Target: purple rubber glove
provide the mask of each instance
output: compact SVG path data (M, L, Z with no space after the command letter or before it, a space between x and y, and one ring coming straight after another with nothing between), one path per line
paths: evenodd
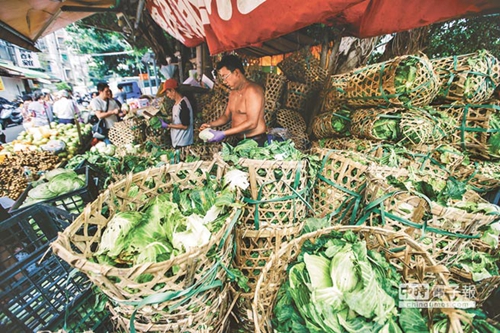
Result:
M226 136L223 131L219 131L213 130L210 129L210 131L214 136L214 137L206 141L213 143L211 142L219 142L223 140Z
M162 119L160 119L161 123L161 127L163 128L167 128L168 127L168 123L166 122Z

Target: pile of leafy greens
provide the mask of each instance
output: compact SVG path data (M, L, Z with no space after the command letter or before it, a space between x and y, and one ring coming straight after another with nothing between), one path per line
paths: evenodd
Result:
M396 270L377 252L368 250L364 241L358 239L356 235L350 231L343 234L336 232L313 241L305 243L296 263L289 267L289 279L280 288L276 305L274 309L274 327L277 332L332 332L413 332L416 324L419 328L419 332L428 332L425 320L419 311L414 309L403 309L399 314L397 307L398 289L401 279Z
M497 107L496 113L492 113L490 117L489 124L489 131L492 132L489 136L488 141L488 146L489 154L496 159L500 158L500 116L499 107Z
M130 267L137 264L161 262L192 249L203 246L209 242L212 234L217 232L223 227L232 207L237 206L234 187L224 186L216 180L209 177L205 186L181 190L176 183L172 191L151 198L143 207L129 206L131 210L119 212L112 217L102 235L100 243L94 258L99 262L121 267ZM129 196L137 196L137 191L132 188Z
M236 164L240 158L244 158L260 160L276 160L295 161L299 161L308 156L304 154L299 150L295 148L293 141L289 140L278 142L280 141L273 141L264 147L259 147L257 141L250 139L243 140L234 147L227 143L223 143L221 155L224 161Z
M401 136L400 123L400 117L396 116L382 115L378 119L374 121L371 135L375 138L381 140L394 141L398 141Z

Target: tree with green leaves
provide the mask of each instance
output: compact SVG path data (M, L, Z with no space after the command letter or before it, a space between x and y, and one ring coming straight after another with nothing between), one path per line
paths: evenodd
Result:
M435 24L430 27L428 44L424 51L430 58L436 58L471 53L481 49L486 49L491 52L494 56L500 59L500 14L493 14L484 16L460 19L439 24Z
M138 75L143 66L139 59L148 50L134 48L126 42L120 33L102 30L98 28L83 26L76 24L72 24L66 28L67 32L73 37L70 42L72 48L81 54L92 55L93 61L89 69L89 76L91 81L95 84L100 81L105 81L114 75L123 76L133 76Z

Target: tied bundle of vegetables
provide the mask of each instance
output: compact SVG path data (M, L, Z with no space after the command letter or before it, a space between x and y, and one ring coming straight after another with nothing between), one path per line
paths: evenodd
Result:
M429 163L435 165L452 174L458 179L464 181L454 172L463 164L467 166L470 162L468 155L453 146L449 144L443 144L441 145L407 145L408 153L413 160L421 164Z
M455 173L457 178L458 179L464 182L474 190L481 193L497 190L500 186L500 162L496 161L495 162L489 161L471 161L469 162L465 162L457 168Z
M328 98L347 103L351 106L401 106L405 105L420 106L428 105L435 96L439 88L438 79L429 61L424 55L420 56L409 55L392 59L385 62L374 64L343 74L332 76Z
M322 160L321 167L318 171L318 175L314 183L312 190L311 206L314 208L315 216L322 217L333 213L332 224L354 224L356 217L361 211L362 195L366 180L366 173L369 163L373 161L369 156L351 151L346 151L317 149L314 153L320 156Z
M451 121L454 128L450 133L449 140L453 143L472 155L480 157L483 159L500 159L500 101L493 100L488 103L483 105L469 104L461 104L457 103L450 105L444 105L436 106L437 110L446 114Z
M317 139L329 138L334 137L340 137L349 136L350 122L351 124L350 115L350 110L346 108L340 108L331 112L322 113L314 118L312 126L312 130Z
M422 108L411 108L400 111L401 116L400 129L401 127L402 137L413 144L432 143L438 143L443 141L449 134L452 129L452 122L446 114L440 113L430 107L426 107Z
M373 108L371 109L359 109L353 112L351 119L351 130L352 134L360 138L376 140L398 141L401 137L400 122L401 117L399 114L400 109L393 108L389 109L377 109Z
M403 231L411 235L420 242L433 257L437 263L447 265L454 261L461 248L469 246L472 241L480 237L478 229L500 219L500 208L484 200L475 192L467 189L465 184L451 177L446 177L433 173L416 169L411 166L405 169L375 167L370 169L368 173L368 183L365 196L366 204L364 214L359 220L358 224L368 223L373 226L382 226L387 229Z
M477 282L491 277L500 275L498 268L497 263L500 258L500 254L496 251L491 254L469 248L464 248L458 255L456 261L454 261L453 266L466 272L469 273L472 281Z
M433 103L438 104L453 102L458 101L464 103L481 103L489 99L500 82L500 64L499 60L486 50L479 50L474 53L440 58L431 60L434 68L439 77L440 83L440 87L439 92Z

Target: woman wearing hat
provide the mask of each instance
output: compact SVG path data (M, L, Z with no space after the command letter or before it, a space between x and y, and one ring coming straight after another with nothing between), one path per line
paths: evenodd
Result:
M164 82L160 94L165 93L167 97L174 101L174 105L172 108L172 123L168 124L163 120L161 120L163 128L167 128L171 130L171 136L172 146L175 148L179 148L191 145L193 144L193 112L191 104L188 98L180 93L178 89L178 82L174 79L169 79Z

